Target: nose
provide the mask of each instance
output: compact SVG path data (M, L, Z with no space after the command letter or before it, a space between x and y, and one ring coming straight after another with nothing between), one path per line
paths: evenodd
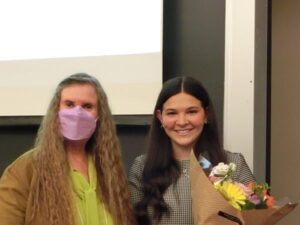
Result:
M178 125L183 126L187 124L188 122L188 121L185 114L179 114L177 122Z

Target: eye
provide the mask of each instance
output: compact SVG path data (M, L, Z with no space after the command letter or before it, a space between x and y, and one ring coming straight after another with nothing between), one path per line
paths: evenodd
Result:
M89 103L85 104L81 107L88 110L89 110L93 108L93 105Z
M193 110L189 110L188 113L190 114L194 114L198 113L198 110L194 109Z
M175 115L177 113L173 112L168 112L165 114L170 115Z
M70 108L74 107L74 103L71 101L65 101L65 106L69 108Z
M176 115L176 112L174 111L166 111L164 114L168 116L171 116Z

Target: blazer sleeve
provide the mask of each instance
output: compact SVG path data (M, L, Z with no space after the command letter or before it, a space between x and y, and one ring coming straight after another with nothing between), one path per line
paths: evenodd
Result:
M235 163L237 167L235 172L232 174L231 178L236 181L242 183L246 185L250 182L253 181L255 181L255 178L248 165L244 157L241 153L235 153L229 152L227 151L226 153L228 161L231 162Z
M0 180L0 218L1 224L6 225L25 225L25 216L27 204L29 193L30 182L28 178L31 174L28 169L27 159L25 160L22 156L14 162L9 166L5 170Z
M133 204L134 205L141 200L143 195L142 190L142 186L141 182L143 169L144 167L145 157L143 154L142 156L138 156L134 161L133 165L131 167L129 174L129 188L130 192L131 200Z

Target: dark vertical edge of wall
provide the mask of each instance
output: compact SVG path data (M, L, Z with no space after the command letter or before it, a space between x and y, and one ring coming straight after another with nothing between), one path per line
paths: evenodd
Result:
M272 0L267 0L268 4L268 10L267 14L268 18L267 37L268 52L267 55L268 62L267 63L267 118L266 122L267 126L266 145L266 180L270 185L271 183L271 115L271 93L272 87L271 83L272 65L272 17Z
M255 5L255 68L255 72L254 109L254 173L258 181L263 181L268 180L267 173L268 168L267 155L267 150L268 142L267 138L268 132L267 120L268 116L267 110L268 98L268 77L267 79L268 71L268 0L256 0Z
M164 29L163 36L163 81L181 75L188 75L201 81L207 89L210 95L215 108L216 114L221 135L223 130L224 93L225 34L225 1L213 0L191 0L187 1L177 0L164 0L164 21L163 25Z

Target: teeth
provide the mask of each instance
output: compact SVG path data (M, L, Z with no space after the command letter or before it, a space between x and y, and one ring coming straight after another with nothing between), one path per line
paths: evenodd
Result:
M189 130L179 130L176 132L180 135L185 135L189 133Z

